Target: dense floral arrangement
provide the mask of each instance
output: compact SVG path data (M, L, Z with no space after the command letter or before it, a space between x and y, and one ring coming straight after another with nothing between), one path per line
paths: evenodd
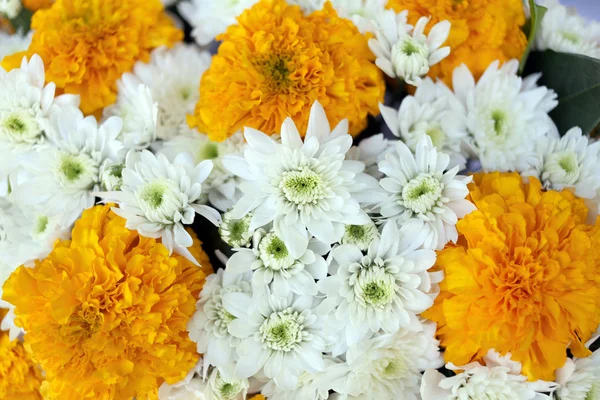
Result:
M600 186L600 143L594 138L600 119L600 26L554 0L533 1L509 0L127 0L0 0L0 400L97 400L600 400Z

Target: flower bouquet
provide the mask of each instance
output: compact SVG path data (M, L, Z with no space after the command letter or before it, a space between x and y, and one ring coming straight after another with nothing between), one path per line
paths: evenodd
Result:
M600 352L596 352L600 320L600 143L593 138L600 121L600 26L553 0L285 0L0 0L0 400L97 400L353 400L600 400Z

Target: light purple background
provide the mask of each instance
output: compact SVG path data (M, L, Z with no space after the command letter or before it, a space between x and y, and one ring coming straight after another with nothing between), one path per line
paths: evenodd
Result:
M585 17L589 19L600 20L600 0L560 0L561 4L569 6L573 6L577 8L578 12Z

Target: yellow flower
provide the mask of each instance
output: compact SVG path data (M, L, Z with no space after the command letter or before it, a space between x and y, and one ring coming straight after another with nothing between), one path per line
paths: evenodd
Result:
M157 388L164 382L171 384L180 381L197 361L196 345L189 339L186 326L195 309L196 298L212 268L207 264L201 269L180 256L170 256L165 246L153 239L142 237L136 232L125 229L125 220L110 211L110 206L97 206L85 211L74 227L71 241L58 241L50 255L32 268L19 267L4 284L4 299L16 306L16 323L26 329L25 346L47 374L42 390L45 399L62 400L157 399ZM198 257L203 252L196 237L191 252Z
M474 183L470 184L470 197L478 209L458 222L459 240L457 245L448 246L438 254L437 267L445 272L445 278L441 285L441 292L434 305L424 316L438 323L437 334L445 351L446 361L459 365L479 360L492 348L503 354L511 352L513 360L523 363L523 373L531 379L554 380L554 371L564 365L569 347L576 357L584 357L591 354L584 344L596 330L600 321L600 220L593 226L585 223L588 210L583 201L567 191L542 191L540 182L533 178L525 185L518 173L475 174Z
M311 106L317 99L324 107L333 126L346 117L349 121L351 134L357 134L366 126L368 114L378 114L378 103L383 101L385 86L381 73L373 63L374 57L368 47L367 39L361 35L351 21L340 18L328 2L322 10L305 17L298 6L288 6L284 0L263 0L238 17L238 25L231 26L226 32L218 37L222 42L209 70L203 75L200 87L200 98L193 115L188 117L188 124L208 134L212 140L221 141L246 126L258 129L269 134L278 133L283 120L290 115L303 135L306 130Z
M420 17L432 17L432 23L428 24L429 28L439 21L446 20L451 21L451 30L446 44L451 47L450 56L431 68L429 76L443 80L447 85L452 85L452 74L455 68L463 64L467 65L476 78L479 78L491 63L496 60L503 62L515 58L520 59L527 44L527 40L521 28L526 22L522 0L390 0L388 5L396 11L408 10L409 23L414 25Z
M254 396L253 397L249 399L252 400L264 400L266 399L263 395L259 394Z
M35 53L39 54L44 61L46 69L46 80L54 82L61 92L81 95L81 110L87 114L100 113L102 109L115 101L117 89L116 82L124 72L130 71L137 60L148 61L151 50L162 45L171 45L183 38L182 32L176 28L164 11L160 0L57 0L50 8L37 11L32 18L32 28L34 32L31 45L27 51L6 57L2 62L2 66L6 69L18 68L24 55L29 57Z
M31 11L38 11L36 10L47 8L51 6L54 0L22 0L22 2L23 6Z
M41 371L33 362L23 346L18 340L10 341L8 332L0 331L0 399L5 400L41 400L41 396L39 390L40 384L42 380ZM6 314L6 310L0 309L0 322Z

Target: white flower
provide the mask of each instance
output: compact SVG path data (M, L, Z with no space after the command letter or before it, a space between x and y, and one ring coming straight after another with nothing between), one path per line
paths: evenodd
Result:
M250 274L235 275L227 271L221 269L206 278L206 282L200 294L196 307L197 311L190 320L188 324L189 338L196 343L198 351L204 357L203 376L207 374L208 367L212 365L221 368L231 365L237 360L235 351L241 341L236 337L231 335L228 330L229 324L237 318L225 310L223 303L223 296L228 293L241 293L251 296Z
M0 60L7 56L14 54L21 51L27 50L31 42L33 31L31 30L25 34L19 31L13 34L6 33L0 31L0 42L2 45L0 48Z
M104 109L104 117L119 116L123 121L123 128L120 136L126 148L131 148L139 150L149 147L157 138L156 124L158 112L158 105L153 101L150 89L130 73L125 73L117 83L118 91L118 95L116 103Z
M104 191L116 191L120 190L123 180L122 175L122 171L125 167L125 163L111 160L106 160L100 167L100 177L101 189Z
M537 144L537 152L538 156L532 168L524 172L522 176L533 176L540 179L546 189L561 190L568 188L574 188L575 194L581 197L591 199L596 196L596 192L600 187L600 173L597 168L599 161L600 142L589 143L588 137L582 134L581 128L571 128L561 139L542 139Z
M406 24L406 12L395 14L392 10L381 14L376 21L375 38L369 39L369 47L376 57L376 65L391 78L400 78L412 85L418 86L421 82L421 78L429 72L429 68L438 63L450 54L449 46L439 48L447 39L451 26L449 21L442 21L435 24L430 30L428 35L424 35L424 30L430 18L421 17L414 28Z
M468 136L467 141L475 155L479 157L483 169L487 171L496 171L525 170L535 156L535 141L558 136L557 129L548 114L558 103L555 92L543 86L538 87L536 83L540 75L532 75L524 79L517 75L518 61L512 60L499 67L499 62L493 62L477 82L467 67L463 65L454 70L453 83L455 98L450 101L454 107L449 118L458 118L454 123L462 123Z
M306 15L310 14L315 11L322 9L326 1L327 0L287 0L287 3L291 5L296 5L300 6L303 11Z
M361 140L358 145L351 148L346 155L346 159L351 160L357 160L363 162L365 165L365 173L377 179L381 178L384 175L379 171L377 163L384 159L386 154L394 151L395 146L395 142L385 138L383 134L377 134Z
M356 245L340 245L333 250L330 271L333 275L320 281L318 285L319 289L326 297L320 305L321 313L329 316L327 328L335 332L342 330L333 352L334 357L342 353L348 348L372 334L382 330L386 333L394 333L400 328L410 328L419 325L416 315L430 308L436 295L430 294L433 284L439 281L436 276L430 274L426 271L434 265L436 258L435 252L427 249L415 250L422 242L423 234L409 224L404 224L400 231L394 221L390 221L384 227L380 238L376 238L370 245L365 256Z
M171 164L163 154L156 156L144 149L141 153L130 153L127 158L125 167L122 171L123 180L120 191L95 193L105 201L118 203L119 207L113 210L116 214L126 219L126 228L136 230L143 236L162 239L162 243L171 251L175 251L193 262L197 262L187 248L193 244L192 236L182 226L191 224L194 220L195 213L202 215L215 225L219 224L221 217L215 209L197 202L202 193L202 184L211 172L212 161L204 161L199 164L194 163L188 153L182 153Z
M158 103L158 119L156 125L158 139L169 139L181 134L197 134L188 127L186 120L186 115L192 113L199 98L199 90L201 75L210 67L211 57L209 53L200 50L194 45L178 44L171 48L161 47L154 50L151 55L150 63L137 62L134 67L133 74L143 83L150 88L153 100ZM211 3L218 4L224 3L211 1Z
M284 121L281 130L281 143L257 130L246 128L244 134L248 144L243 156L226 156L223 165L244 180L240 187L244 194L231 211L233 218L239 219L252 210L251 230L273 222L280 229L281 237L293 256L299 256L302 249L306 248L310 234L326 244L336 243L343 236L345 224L367 224L370 220L368 216L360 207L359 202L372 200L377 189L375 180L362 172L365 168L363 163L344 159L352 144L352 137L347 133L348 123L344 119L332 132L321 104L315 102L311 111L307 132L303 142L293 121L289 118Z
M371 21L378 21L386 11L386 7L388 0L331 0L333 6L339 15L340 16L352 20L353 22L361 33L371 32L374 30Z
M600 352L596 351L591 356L572 360L568 357L564 366L556 371L556 380L558 387L554 394L554 399L561 400L600 400Z
M406 145L400 141L396 145L396 153L387 155L385 160L379 163L380 170L387 176L380 181L381 186L387 193L387 199L381 203L380 213L384 219L394 219L401 222L413 219L417 219L423 222L423 229L428 232L428 237L425 243L425 247L441 250L448 241L456 242L458 234L455 226L458 220L475 209L474 205L464 198L469 194L467 185L473 178L457 175L459 167L455 167L446 172L449 162L449 156L443 153L438 153L436 149L432 144L430 137L426 135L419 140L414 157Z
M0 0L0 14L4 14L7 18L12 19L18 16L18 15L22 9L22 5L20 0Z
M183 2L178 5L178 9L181 14L193 28L192 35L197 42L201 45L207 45L218 35L226 31L229 26L236 24L236 19L245 10L252 7L259 0L214 1L216 0L191 0L188 2Z
M0 320L0 331L8 331L10 341L16 340L24 331L22 328L16 326L14 321L16 317L14 311L16 308L9 303L0 299L0 308L7 309L9 310L2 320ZM0 276L0 282L3 283L5 279ZM2 266L0 266L0 275L2 272ZM2 291L0 286L0 297Z
M219 228L219 234L222 240L230 246L234 248L245 247L250 247L254 233L254 230L250 230L250 225L252 214L250 213L240 219L233 219L230 213L226 212L222 217L222 222Z
M117 161L121 159L122 143L117 140L122 124L121 119L117 117L109 118L100 127L93 116L84 117L79 109L72 107L64 107L57 113L55 134L50 139L50 143L30 153L23 167L30 173L30 179L18 183L13 189L10 198L13 203L33 207L48 216L64 215L66 227L75 221L83 210L94 205L95 201L94 191L99 189L100 178L99 174L100 166L107 160Z
M323 331L322 317L315 311L315 299L311 296L289 296L280 299L267 293L253 299L248 294L231 292L223 295L223 303L227 311L236 317L228 326L229 333L243 340L237 348L239 359L236 365L235 372L238 378L246 378L254 375L262 369L268 378L272 378L277 386L285 390L293 390L297 387L300 375L304 372L313 374L323 370L325 366L322 353L333 339L326 336Z
M346 356L348 372L346 383L339 388L333 387L337 391L349 395L352 399L405 400L420 400L419 391L422 371L431 368L439 368L444 364L438 348L439 343L435 338L435 324L428 322L422 325L422 330L413 330L401 329L393 333L378 335L368 340L361 341L349 349Z
M347 244L354 245L362 251L366 251L372 242L380 236L377 226L372 221L364 225L345 225L345 232L340 242L342 244Z
M327 277L327 264L322 256L330 252L330 247L313 238L308 241L306 247L294 249L297 253L288 248L278 233L277 228L266 233L261 229L254 234L252 249L237 248L227 263L227 270L235 274L239 274L249 271L253 271L252 284L255 291L263 291L268 284L275 296L286 297L291 292L301 295L317 295L317 286L315 281Z
M412 152L416 151L418 141L426 134L430 137L434 146L441 152L448 154L450 158L449 169L458 165L460 170L465 169L467 153L461 149L461 143L467 136L462 124L456 119L452 117L453 110L452 93L443 83L435 83L429 78L425 78L416 90L414 96L409 95L404 98L398 111L393 108L380 104L381 113L387 125L395 136L402 139Z
M539 3L549 8L541 22L541 26L536 36L535 48L539 50L551 50L563 53L571 53L580 54L596 58L600 58L600 24L594 21L587 21L578 14L575 9L565 7L555 0L546 0Z
M476 362L458 367L447 363L446 368L456 371L464 370L453 377L445 377L434 369L427 370L423 376L421 387L422 400L458 400L469 399L476 400L503 399L535 400L550 399L542 392L551 392L556 384L543 381L529 382L525 376L521 375L521 364L510 360L510 352L503 357L493 350L489 350L486 356L484 356L485 366Z
M219 210L224 211L229 209L241 198L242 194L240 187L241 179L237 177L223 166L223 160L225 156L233 154L242 154L246 146L242 133L236 133L222 142L214 142L209 139L207 135L195 133L191 136L179 136L164 142L158 153L163 154L171 161L175 159L180 153L186 152L191 154L195 162L200 162L206 160L212 160L214 167L206 181L205 181L207 197L203 201L207 200Z

